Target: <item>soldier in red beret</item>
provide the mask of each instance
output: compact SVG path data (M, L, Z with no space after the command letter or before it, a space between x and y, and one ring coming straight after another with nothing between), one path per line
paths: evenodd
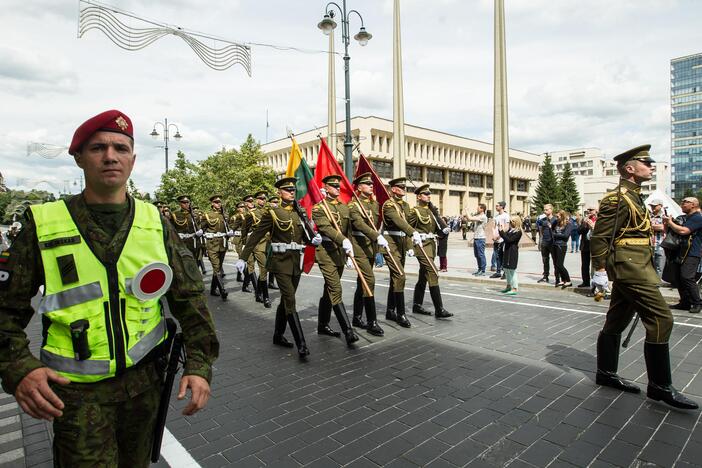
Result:
M127 195L126 185L135 161L132 121L122 111L109 110L89 119L77 129L68 151L85 174L86 186L84 192L68 199L29 207L21 233L0 264L0 373L3 389L14 395L22 409L32 417L54 421L53 453L55 466L148 466L162 383L161 360L167 337L176 326L165 319L160 300L165 297L174 316L181 323L187 358L177 398L183 399L189 389L192 397L182 413L192 415L208 403L213 362L218 355L219 345L203 293L202 277L191 253L185 248L171 224L160 215L157 208ZM35 312L30 302L42 285L45 291L36 311L42 316L43 333L39 360L30 352L24 328Z

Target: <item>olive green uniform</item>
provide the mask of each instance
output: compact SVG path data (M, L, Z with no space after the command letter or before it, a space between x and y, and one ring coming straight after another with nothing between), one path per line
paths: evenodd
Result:
M242 239L242 232L246 216L244 211L243 213L238 212L230 217L229 226L234 231L234 235L231 241L234 243L235 251L240 259L244 247L244 243ZM243 279L241 275L241 272L237 271L237 281L241 282Z
M382 209L384 225L386 229L383 233L389 244L384 255L390 274L390 286L388 292L386 314L386 319L396 321L402 326L407 327L411 326L405 315L404 292L406 278L404 268L406 255L411 246L412 242L410 237L415 230L407 221L411 214L409 205L400 197L393 196L384 203ZM395 261L389 260L391 256Z
M188 211L181 209L174 211L171 215L171 220L175 229L182 241L191 252L198 263L202 258L202 239L194 235L199 228L195 221L195 216Z
M375 291L375 277L373 267L375 262L376 246L379 234L375 226L379 225L379 212L380 208L378 202L359 193L358 200L351 201L348 205L350 215L352 231L352 241L355 259L361 273L366 282L371 293ZM375 312L375 299L364 290L359 275L357 282L353 306L353 325L363 327L364 325L361 320L362 313L365 306L368 325L376 321Z
M54 419L54 462L56 466L80 467L109 466L147 466L160 392L160 379L153 359L146 358L120 375L94 383L50 384L65 406L62 416ZM0 368L3 389L13 395L21 380L32 370L46 366L30 353L24 329L34 314L31 301L44 281L44 272L34 224L27 209L27 219L19 236L8 252L8 261L0 266L2 270L10 273L8 280L0 282ZM218 355L219 347L212 319L203 296L202 278L192 253L183 245L171 224L163 218L166 250L173 273L173 281L166 297L171 312L177 318L184 333L187 358L184 375L198 375L211 382L212 364ZM105 263L114 262L125 244L134 216L134 203L131 197L122 205L87 205L83 197L79 195L67 200L67 206L84 239L89 242L96 257Z
M211 293L213 293L217 287L223 299L228 295L224 287L223 274L223 269L224 259L226 255L228 241L226 236L228 227L224 216L220 211L210 211L202 213L200 222L202 227L205 232L205 240L207 253L213 269L211 284Z
M263 302L263 295L268 295L267 291L267 287L263 290L263 284L267 276L266 264L267 250L268 243L270 238L268 234L259 240L247 262L247 271L248 275L245 279L244 289L246 287L249 280L253 283L255 290L257 302ZM248 235L256 229L266 211L266 207L256 207L246 214L242 231L242 243L248 243ZM258 263L259 275L256 277L255 268Z

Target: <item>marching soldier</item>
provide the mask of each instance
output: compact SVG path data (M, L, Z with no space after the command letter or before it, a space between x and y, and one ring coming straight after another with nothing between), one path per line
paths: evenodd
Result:
M351 226L348 207L339 200L341 175L330 175L323 179L324 188L326 192L326 199L315 205L312 211L312 218L316 224L323 241L316 249L316 259L325 281L323 295L320 301L318 315L318 334L337 337L341 335L330 328L329 324L332 308L345 336L347 344L350 345L359 339L355 333L347 315L342 296L341 278L348 258L354 256L353 247L350 240L351 234Z
M243 247L246 243L247 239L246 224L250 212L255 209L254 199L255 199L254 195L248 195L244 197L245 208L244 215L244 220L241 226L241 236L240 241ZM255 258L251 255L247 262L247 267L243 272L242 292L249 293L253 291L247 287L253 280L254 286L257 282L254 275L252 278L250 271L255 270Z
M237 262L237 269L242 270L247 268L247 261L255 251L261 240L268 236L271 240L271 256L269 264L270 270L276 275L281 293L281 301L277 308L276 313L273 343L278 346L293 347L285 338L286 322L290 326L300 358L305 358L309 353L296 309L295 293L302 273L301 266L301 258L305 244L319 245L322 241L321 235L314 233L305 213L295 206L296 177L289 177L278 180L275 185L282 200L280 207L272 207L264 212L254 230L250 233L240 258ZM300 218L301 212L306 219Z
M388 244L387 240L378 232L376 227L379 223L379 203L372 198L373 190L373 182L370 171L356 178L353 183L358 193L358 200L351 201L348 206L352 225L352 240L356 262L371 292L374 292L375 280L373 268L375 260L375 244L382 248L386 248ZM367 295L362 286L361 278L359 275L354 297L352 326L365 329L371 334L377 336L383 336L384 332L377 322L375 297ZM367 323L363 322L362 315L365 307Z
M205 229L206 248L213 270L211 283L210 294L214 296L220 296L225 302L229 293L225 290L222 274L224 260L227 249L227 238L233 236L233 231L228 230L226 220L222 208L222 199L221 195L215 195L210 197L211 207L211 211L203 212L200 223Z
M614 157L621 178L616 190L605 195L601 201L598 217L591 240L591 255L595 272L592 283L597 289L606 289L609 277L614 281L609 308L604 325L597 339L597 364L596 383L632 393L640 393L640 388L617 375L618 360L621 335L637 312L646 330L644 353L648 377L647 397L683 409L697 409L698 405L677 391L672 385L671 368L668 343L673 324L673 317L657 286L659 280L652 262L652 249L650 243L652 233L650 215L641 197L641 183L651 179L654 160L649 156L650 145L642 145Z
M202 237L204 232L199 226L195 219L191 205L190 198L188 195L182 195L176 198L180 206L179 210L172 212L171 219L179 236L188 249L192 252L193 256L200 266L203 274L205 274L204 265L202 261L202 255L203 245Z
M407 328L411 327L411 322L406 318L404 297L405 277L404 267L405 263L405 255L413 256L414 252L410 247L407 237L411 237L411 243L416 245L422 242L420 235L407 221L411 214L409 205L403 200L406 188L406 177L400 177L389 181L392 196L382 206L383 219L386 227L385 233L389 246L384 255L390 272L391 284L388 293L386 319L395 321L401 326ZM391 255L394 261L389 258Z
M268 273L268 288L275 290L279 289L275 283L275 275L270 270ZM268 199L268 203L271 208L277 208L280 202L280 198L277 196L272 196ZM270 241L269 244L270 246Z
M264 236L258 243L248 266L250 277L255 289L255 298L256 302L262 302L266 308L271 308L266 278L267 278L266 261L269 236ZM263 215L266 211L266 206L267 196L265 191L261 190L254 195L256 205L254 209L250 209L246 216L242 235L248 244L248 235L255 230ZM258 264L259 270L258 278L255 273L255 264Z
M241 253L245 244L242 240L242 231L246 215L246 205L243 201L237 204L237 211L230 219L229 224L234 233L233 241L237 254L241 259ZM241 271L237 270L237 282L243 282L243 279Z
M438 281L438 275L433 262L436 252L436 234L439 230L448 235L450 229L434 211L430 200L431 192L428 184L424 184L413 191L417 196L417 206L412 209L408 220L410 225L416 228L420 235L422 248L417 247L416 257L420 264L418 280L415 286L413 300L413 313L432 315L422 306L426 285L429 284L430 294L435 311L435 318L447 318L454 315L444 309Z

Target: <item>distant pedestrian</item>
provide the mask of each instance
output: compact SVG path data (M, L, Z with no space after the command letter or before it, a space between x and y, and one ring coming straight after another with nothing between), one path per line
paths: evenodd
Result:
M663 219L669 229L684 238L679 254L678 279L677 285L680 297L680 302L670 308L681 309L688 309L690 313L699 313L702 309L702 303L699 288L696 282L696 275L702 253L702 214L700 214L700 204L698 199L693 197L686 197L681 204L682 211L687 215L684 225L677 224L672 217L664 216Z
M516 295L518 291L518 276L517 272L519 244L522 234L521 228L522 224L522 219L518 216L512 216L508 226L501 225L499 229L499 233L504 242L504 250L502 260L502 264L507 282L506 288L500 292L506 295Z
M556 216L557 221L553 228L553 240L554 262L554 266L557 278L555 287L560 287L564 289L572 285L569 274L564 265L565 258L568 247L568 243L573 227L565 210L560 210Z
M500 278L503 276L502 271L502 256L504 247L502 239L499 234L499 228L502 227L506 228L509 224L509 215L506 211L506 202L501 201L497 203L496 208L497 214L494 219L495 224L493 234L493 255L495 259L496 266L496 270L494 274L489 277L492 278Z
M581 238L580 240L579 226L582 220L582 217L580 213L575 214L577 215L572 219L571 244L571 253L575 253L579 252L580 248Z
M663 202L657 198L648 203L651 210L651 226L653 233L652 237L653 253L653 265L659 277L661 276L662 272L661 262L663 255L663 250L660 245L665 237L665 231L663 219L664 212L663 209Z
M553 228L556 222L553 212L553 207L550 203L543 206L543 213L537 219L536 225L540 240L539 245L539 249L541 253L543 268L542 278L537 282L541 283L543 282L548 283L549 272L550 268L550 259L554 260L554 271L556 278L556 283L560 282L558 273L555 269L555 260L553 242Z
M474 275L475 276L484 276L486 268L485 246L486 238L485 229L488 219L485 213L487 208L486 205L482 203L478 205L478 213L474 216L466 216L466 220L474 222L474 234L473 245L474 255L476 259L478 268Z
M578 228L581 238L580 250L581 256L581 269L582 283L577 287L590 287L591 270L590 247L590 239L592 231L594 227L597 216L597 209L593 207L589 207L586 211L586 216L582 218L581 222Z

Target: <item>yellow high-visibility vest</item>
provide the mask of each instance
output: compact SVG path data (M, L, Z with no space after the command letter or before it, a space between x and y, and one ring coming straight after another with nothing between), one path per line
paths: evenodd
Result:
M132 294L131 281L143 267L154 262L168 263L160 214L155 206L134 199L134 219L125 244L116 263L102 263L94 254L73 220L63 200L30 207L36 226L36 231L44 270L45 290L37 312L43 315L44 339L40 354L41 361L73 382L94 382L115 376L137 363L166 338L166 328L159 297L142 301ZM72 342L70 324L82 319L88 320L87 339L90 352L90 358L79 360Z

